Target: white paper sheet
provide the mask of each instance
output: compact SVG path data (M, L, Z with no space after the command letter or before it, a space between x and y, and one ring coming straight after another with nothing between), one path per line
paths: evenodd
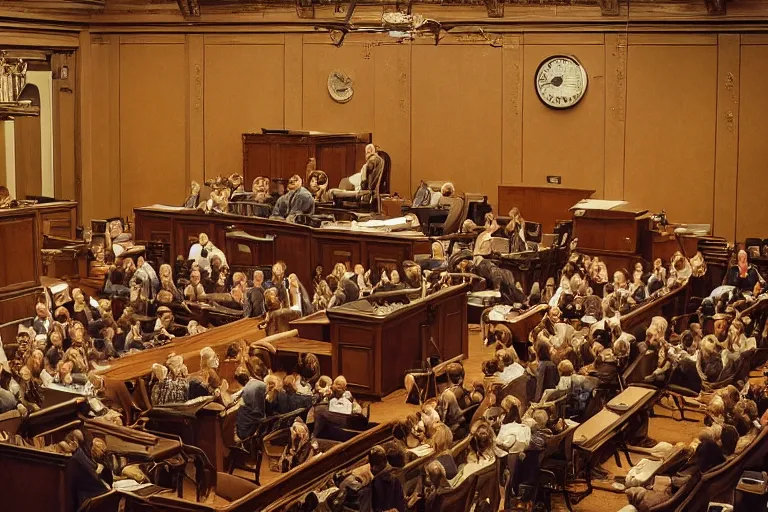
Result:
M589 199L585 199L578 202L572 209L601 210L608 210L628 204L628 201L617 200Z

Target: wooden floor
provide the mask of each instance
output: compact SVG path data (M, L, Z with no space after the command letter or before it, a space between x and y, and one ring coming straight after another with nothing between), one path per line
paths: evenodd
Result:
M672 444L679 442L690 442L703 426L703 415L689 414L698 421L687 421L679 422L670 418L670 411L658 406L655 410L656 416L651 418L649 435L659 441L666 441ZM371 405L371 421L380 422L403 418L408 414L418 410L418 406L406 404L404 390L399 390ZM467 383L477 380L482 380L481 364L483 360L491 357L493 350L483 346L479 326L470 325L469 350L469 358L464 361ZM592 494L573 507L575 511L594 512L614 512L628 504L625 494L595 489ZM603 467L616 476L625 476L629 468L622 458L623 467L617 467L612 459ZM280 475L270 472L265 460L262 467L261 480L264 485ZM553 503L553 510L567 510L562 502ZM638 454L630 454L635 465L643 457Z

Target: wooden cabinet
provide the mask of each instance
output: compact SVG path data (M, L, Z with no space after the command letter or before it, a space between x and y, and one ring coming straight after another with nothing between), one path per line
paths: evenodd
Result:
M466 285L450 287L423 299L415 300L385 316L362 311L358 304L369 299L363 299L325 311L330 327L333 374L345 376L351 389L357 394L367 397L380 398L403 386L403 381L406 371L422 366L427 357L438 354L444 360L460 355L468 356L468 326L466 318Z
M312 157L316 159L317 169L323 170L328 176L331 188L337 186L341 179L358 171L365 161L365 145L371 142L371 134L330 134L311 132L289 132L285 133L243 133L243 173L247 189L255 177L262 176L273 178L288 178L296 173L305 180L307 161Z
M0 325L34 316L34 307L39 295L43 290L41 286L41 274L42 270L40 220L39 209L27 208L0 210L0 237L3 252L0 258ZM16 324L0 329L0 335L5 343L12 343L17 329Z
M553 233L557 221L571 219L570 208L579 201L590 197L596 191L587 189L568 188L556 185L532 186L519 184L515 185L507 185L503 184L498 186L499 215L507 215L513 207L517 207L525 220L540 223L542 227L543 233Z

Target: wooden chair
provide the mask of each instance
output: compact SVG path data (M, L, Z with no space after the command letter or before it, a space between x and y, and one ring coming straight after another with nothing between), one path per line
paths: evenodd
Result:
M653 350L649 350L642 354L631 363L627 367L621 376L622 388L626 388L630 384L645 383L645 379L652 374L658 365L658 353Z
M235 468L246 470L254 473L254 482L260 486L260 472L264 451L264 441L266 436L273 432L290 427L296 418L301 417L305 419L309 409L298 409L288 413L268 417L261 421L256 430L251 436L238 442L234 438L234 422L236 422L236 414L233 414L234 418L225 423L223 434L227 436L224 444L228 452L226 463L227 474L232 474Z
M499 484L499 465L494 463L478 471L473 475L477 480L474 496L472 502L475 506L479 503L487 500L490 505L490 510L495 511L499 510L501 500L501 496Z
M426 501L425 508L425 512L438 512L442 511L461 512L468 512L471 507L472 501L474 497L478 479L477 474L473 474L466 479L457 486L449 489L443 489L438 491Z
M676 510L680 512L703 512L707 510L708 503L714 500L732 502L734 490L742 474L745 469L763 469L765 459L768 454L768 429L764 428L760 433L744 451L720 465L703 474L701 479L687 497Z

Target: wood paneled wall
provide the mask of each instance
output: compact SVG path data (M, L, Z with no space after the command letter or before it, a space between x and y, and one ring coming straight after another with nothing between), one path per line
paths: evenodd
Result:
M768 157L762 120L768 116L768 101L762 90L762 76L768 57L768 35L673 33L648 34L547 32L488 36L446 35L437 47L430 38L401 43L380 35L349 34L341 47L333 46L327 34L217 34L90 35L88 65L91 111L92 202L83 201L83 219L130 213L133 207L157 202L181 204L190 182L242 170L241 133L267 127L342 132L373 132L374 142L387 150L393 158L392 190L408 196L421 179L451 179L461 190L485 193L495 205L498 183L544 184L547 175L562 175L562 185L595 188L597 197L625 199L657 211L664 208L675 222L713 223L715 233L732 239L768 235L768 212L763 195ZM587 69L590 86L578 107L564 112L548 109L539 102L533 86L536 67L547 55L574 54ZM354 80L355 94L348 104L335 104L327 94L326 79L333 69L345 70Z

